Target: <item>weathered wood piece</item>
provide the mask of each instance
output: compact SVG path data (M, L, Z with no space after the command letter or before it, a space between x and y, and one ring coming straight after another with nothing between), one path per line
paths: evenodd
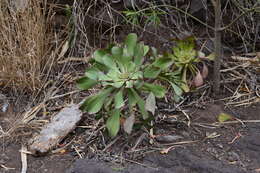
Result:
M83 114L79 108L79 105L74 104L62 109L58 114L53 117L52 121L48 124L41 130L40 134L36 135L29 143L28 147L30 152L31 152L35 155L41 155L46 153L52 149L62 140L66 137L68 133L75 129L76 125L81 119Z

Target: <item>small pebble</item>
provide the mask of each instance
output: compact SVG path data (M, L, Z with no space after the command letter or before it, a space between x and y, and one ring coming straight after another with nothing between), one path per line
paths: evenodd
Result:
M217 148L218 146L221 150L222 149L225 147L221 144L217 144Z

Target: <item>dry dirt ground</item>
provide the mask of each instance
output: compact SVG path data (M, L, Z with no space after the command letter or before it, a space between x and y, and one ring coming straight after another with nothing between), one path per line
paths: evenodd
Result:
M192 110L190 115L192 120L190 127L181 127L177 128L174 124L163 122L159 123L157 128L168 132L167 133L175 134L182 137L177 141L184 143L172 144L165 142L161 144L161 148L151 147L146 154L142 153L142 157L138 157L134 160L125 158L118 156L122 161L116 162L115 156L112 157L112 149L117 147L116 142L111 148L109 156L105 154L102 156L89 152L88 145L82 143L76 146L86 148L80 152L84 159L79 159L79 154L70 150L40 157L35 157L28 155L27 161L28 165L27 173L121 173L137 173L141 172L146 173L223 173L256 173L260 172L260 122L254 121L242 124L240 123L232 123L223 125L220 127L207 126L205 125L215 121L215 115L220 112L224 111L229 113L242 120L260 120L260 105L259 103L246 107L233 108L222 110L221 106L212 103L207 105L205 109L200 109ZM1 146L0 157L0 173L20 173L22 165L20 153L21 145L22 141L10 141L2 138L0 142ZM6 117L1 114L0 121L1 125L5 124ZM167 154L162 154L162 148L170 149ZM82 129L80 135L85 134ZM82 155L83 151L85 151L85 155Z

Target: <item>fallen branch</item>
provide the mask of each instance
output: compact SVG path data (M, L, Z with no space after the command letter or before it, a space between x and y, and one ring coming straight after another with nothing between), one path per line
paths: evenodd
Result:
M21 159L22 165L22 169L21 173L26 173L27 171L27 155L26 151L27 153L27 148L23 145L22 144L22 148L20 152L21 152Z

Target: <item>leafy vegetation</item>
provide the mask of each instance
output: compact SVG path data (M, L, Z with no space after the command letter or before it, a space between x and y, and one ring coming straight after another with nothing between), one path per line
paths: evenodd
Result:
M187 73L192 74L190 75L195 76L199 71L196 66L196 63L200 61L197 55L198 54L195 48L194 37L189 37L183 40L176 40L176 46L173 47L171 52L160 56L155 53L155 57L159 57L147 68L145 73L146 77L158 78L169 83L174 91L174 100L178 102L181 98L181 95L185 92L189 92L190 88L188 84L188 77Z
M198 71L195 64L197 62L199 62L199 58L197 56L197 52L195 49L194 37L190 37L183 40L176 40L176 46L172 48L172 53L168 53L165 55L165 59L167 59L171 60L174 64L171 70L175 72L180 75L181 82L180 85L181 89L185 92L189 92L190 90L187 80L187 73L189 72L194 76ZM174 72L173 74L169 75L171 76L169 77L176 76Z
M106 119L106 126L109 132L110 136L116 136L120 127L120 117L127 115L124 126L126 131L130 133L135 119L135 114L134 107L138 106L138 113L142 114L142 119L145 120L149 117L149 111L154 113L155 107L155 97L161 98L164 97L166 91L162 86L155 84L149 80L149 77L145 78L144 73L146 67L144 63L145 58L150 48L142 43L138 43L136 34L129 34L126 39L123 45L113 45L104 50L99 50L95 51L91 67L85 72L85 76L78 81L78 86L80 89L87 90L95 85L100 84L102 88L100 92L94 95L89 96L81 106L82 110L92 114L100 112L103 108L109 115ZM144 98L146 96L142 93L149 93L149 96L145 102ZM125 106L128 106L128 111L124 111Z
M202 62L203 66L202 72L197 67L198 62L201 62L199 52L195 50L194 37L189 37L184 40L175 40L176 44L170 52L160 55L156 54L156 49L153 49L154 62L151 59L145 60L150 48L142 43L137 43L137 36L134 34L129 34L123 45L113 45L108 48L103 50L99 50L94 53L94 58L91 63L91 67L86 71L85 76L78 81L79 88L87 90L96 85L101 86L101 90L97 94L87 97L81 107L83 110L93 114L99 113L106 121L106 126L111 136L116 136L121 125L127 133L131 133L137 115L141 115L142 120L150 121L148 113L155 114L156 102L156 97L160 98L164 97L166 90L160 84L167 82L171 87L170 91L174 91L173 100L177 102L182 98L183 93L190 91L192 85L196 87L203 85L203 80L207 75L208 72L206 64ZM162 25L160 15L168 12L172 12L171 8L185 14L185 25L188 20L186 18L187 16L213 30L220 33L231 26L233 22L225 27L218 26L212 27L183 10L173 6L164 4L159 8L151 4L148 8L138 9L133 6L132 10L128 9L124 12L126 23L142 28L141 21L146 25L160 26L162 29L166 23L172 28L180 28L171 25L178 25L179 22L167 16ZM108 12L110 19L112 25L118 18L114 18L108 5ZM227 121L231 118L226 115L219 115L219 122ZM76 16L72 16L72 8L68 8L66 13L73 21ZM74 39L74 24L69 37ZM111 29L115 33L117 27L108 27ZM220 74L219 68L220 63L216 71ZM221 42L217 44L220 50ZM83 21L83 28L85 28L85 24ZM218 53L215 51L216 58ZM179 19L180 16L174 16ZM82 20L75 20L75 22ZM239 19L242 15L235 20ZM165 15L171 15L168 13ZM221 16L216 14L215 16Z
M232 116L226 113L220 113L217 118L220 123L221 123L234 119Z
M144 60L149 51L149 47L145 45L141 42L137 43L137 35L132 33L128 35L123 45L112 45L105 49L95 51L91 63L91 67L86 70L85 76L78 80L78 87L83 90L87 90L98 84L101 85L101 90L97 94L88 96L81 107L81 109L91 114L95 114L101 111L105 111L104 115L109 114L103 117L106 119L106 126L111 137L116 136L120 128L120 120L123 119L123 125L124 129L127 133L131 133L135 120L135 115L138 114L142 115L142 120L147 120L149 117L149 112L153 114L155 113L156 103L156 98L163 98L166 92L166 89L160 85L154 83L160 81L165 81L170 84L175 94L173 98L176 101L180 101L183 92L189 92L189 87L187 83L187 70L194 74L198 71L194 63L199 61L194 43L194 38L190 37L184 40L176 40L176 46L172 48L172 53L166 53L163 55L158 55L155 48L151 49L153 50L154 61ZM134 110L138 107L138 111ZM128 110L125 109L127 106Z
M151 24L155 26L157 26L161 23L160 16L161 15L165 14L165 12L161 11L155 8L157 7L152 5L150 8L148 8L141 10L131 10L129 9L122 12L125 16L125 21L133 26L140 26L141 21L143 18L145 22L143 23L147 24Z

